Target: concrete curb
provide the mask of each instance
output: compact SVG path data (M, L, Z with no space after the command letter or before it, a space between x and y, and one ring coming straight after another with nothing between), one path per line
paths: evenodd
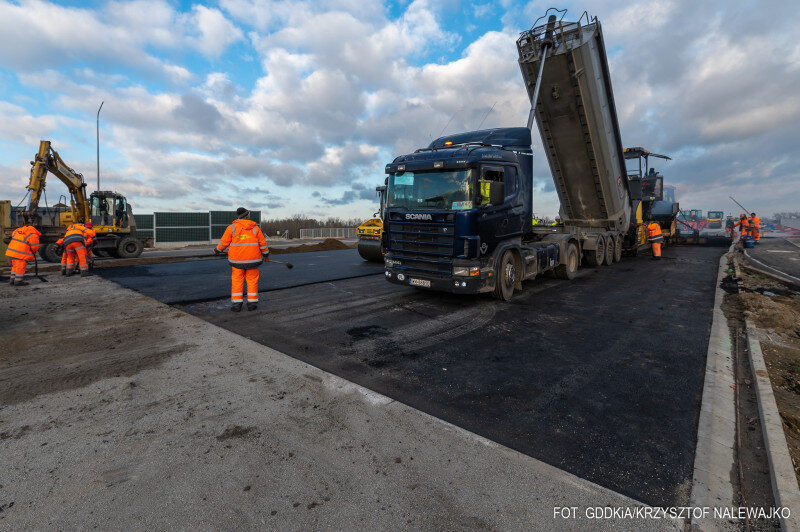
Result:
M749 348L751 369L753 373L759 411L762 423L764 440L769 462L773 494L776 506L789 508L792 512L790 517L780 519L782 530L800 530L800 490L793 466L781 420L757 335L757 329L745 318Z
M747 253L746 249L743 249L744 256L751 262L759 265L761 267L756 267L752 265L747 266L758 272L772 277L784 282L790 283L800 287L800 278L795 277L775 268L771 267L756 259Z
M728 253L720 259L707 355L707 361L698 428L692 487L689 505L693 507L734 507L735 496L730 474L735 465L735 446L736 420L734 390L735 380L734 376L732 344L726 318L721 308L725 293L720 286L727 273ZM734 524L711 519L692 520L692 526L705 530L737 529Z

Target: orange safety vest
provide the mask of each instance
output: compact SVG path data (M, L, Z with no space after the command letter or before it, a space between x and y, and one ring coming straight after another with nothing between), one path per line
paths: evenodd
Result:
M38 230L31 226L24 226L13 230L5 255L13 259L22 260L35 260L35 254L39 248L39 237L41 234Z
M760 220L757 216L755 217L750 218L750 222L756 229L759 227L760 223Z
M749 222L747 218L740 218L739 221L734 224L734 226L740 226L740 232L744 232L748 226Z
M86 240L84 235L85 227L79 223L68 226L63 240L63 244L65 247L70 244L75 243L80 243L84 245L86 244Z
M88 248L92 246L93 242L96 237L96 231L90 228L84 226L84 232L85 244Z
M265 237L255 221L244 219L237 219L227 228L221 239L217 248L221 253L228 247L228 263L235 268L247 269L257 267L263 262L262 255L269 252Z
M658 223L653 221L647 225L648 237L648 242L660 242L664 240L662 233L661 227Z

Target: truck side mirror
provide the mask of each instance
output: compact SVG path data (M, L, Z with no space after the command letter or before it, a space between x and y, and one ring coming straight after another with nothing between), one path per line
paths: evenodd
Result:
M492 181L490 184L490 204L494 206L503 205L505 198L505 188L503 182Z

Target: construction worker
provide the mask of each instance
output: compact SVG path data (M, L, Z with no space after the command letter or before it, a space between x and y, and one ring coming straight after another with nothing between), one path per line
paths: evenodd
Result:
M749 230L748 228L749 224L749 220L745 214L741 214L739 221L734 224L734 226L739 226L740 240L743 235L748 234Z
M94 242L96 238L96 233L93 229L93 225L91 219L83 224L84 228L84 237L85 241L87 262L90 268L93 266L93 253L92 249Z
M23 286L29 284L23 280L24 278L28 261L34 261L39 248L39 237L41 234L37 229L30 225L26 225L18 228L13 231L5 255L11 259L12 265L10 280L10 284L17 286Z
M231 312L241 312L244 299L247 300L247 309L251 311L257 309L258 297L259 266L265 259L269 260L269 250L264 236L257 223L249 219L249 211L241 206L236 212L237 218L226 230L221 239L219 245L212 251L216 255L222 254L228 248L228 261L232 268L231 279ZM244 296L245 281L247 287L246 298Z
M63 244L66 256L65 265L65 275L70 276L74 271L77 264L81 277L88 275L88 264L86 258L86 242L84 234L85 228L81 223L68 226L63 240Z
M750 234L757 243L760 239L760 220L754 212L750 216L749 222Z
M648 240L650 242L652 250L652 259L656 260L661 259L661 246L664 239L661 227L656 221L650 221L647 226Z

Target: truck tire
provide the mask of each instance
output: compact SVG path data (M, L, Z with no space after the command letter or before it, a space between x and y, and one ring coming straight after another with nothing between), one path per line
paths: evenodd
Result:
M55 243L49 243L40 247L39 254L42 259L48 262L55 263L59 263L61 260L61 255L55 252L57 247Z
M554 269L555 276L559 279L566 280L570 280L575 277L579 264L579 256L577 246L573 243L569 243L567 247L565 263L558 266Z
M132 237L128 236L120 239L120 240L117 244L117 256L120 258L134 258L141 255L143 248L141 241Z
M609 236L605 238L606 242L604 257L604 264L609 267L613 262L615 250L615 242L613 238Z
M614 256L613 258L614 262L620 262L622 257L623 247L622 237L621 235L614 240L615 245L614 246Z
M492 295L497 299L508 301L512 298L516 281L517 272L516 271L516 262L513 254L510 250L506 250L501 257L496 270L495 287Z
M601 265L605 259L605 240L602 236L598 236L596 246L594 250L584 250L584 256L588 265L594 267Z

